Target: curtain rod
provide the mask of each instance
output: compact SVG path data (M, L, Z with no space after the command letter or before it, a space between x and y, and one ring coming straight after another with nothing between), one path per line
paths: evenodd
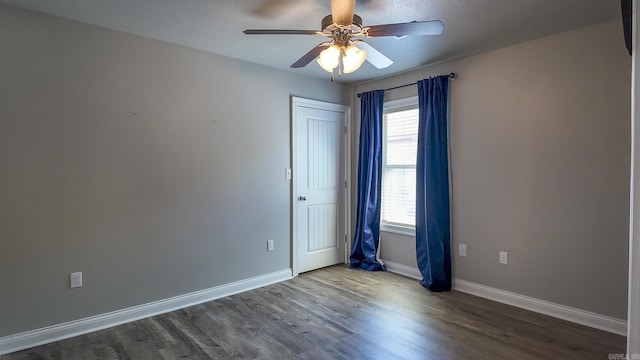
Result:
M406 84L384 89L384 91L387 91L402 88L418 84L415 81L414 83ZM453 72L449 74L448 73L448 77L452 79L457 77L457 74ZM357 97L361 97L362 93L358 93L357 96Z

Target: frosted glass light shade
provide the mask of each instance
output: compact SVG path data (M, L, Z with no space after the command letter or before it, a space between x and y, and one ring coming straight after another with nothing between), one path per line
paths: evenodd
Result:
M355 46L351 45L344 50L343 65L343 73L350 73L358 69L362 65L365 60L367 55L366 51L360 49Z
M339 63L339 59L341 51L339 47L334 44L321 52L317 61L317 62L322 68L328 72L333 73L333 69L337 67Z

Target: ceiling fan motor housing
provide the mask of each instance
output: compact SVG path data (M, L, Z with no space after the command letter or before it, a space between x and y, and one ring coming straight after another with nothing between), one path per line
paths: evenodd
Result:
M352 24L347 26L335 24L332 19L332 15L325 16L322 21L322 32L328 36L333 37L333 43L342 48L346 47L350 44L352 36L360 34L362 30L362 18L359 16L354 14Z
M334 25L333 19L331 14L326 16L322 19L321 25L321 29L324 31L331 26ZM355 26L359 28L362 28L362 18L354 13L353 18L352 26Z

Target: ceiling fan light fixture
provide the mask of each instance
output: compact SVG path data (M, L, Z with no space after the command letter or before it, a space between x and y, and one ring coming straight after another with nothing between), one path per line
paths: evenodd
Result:
M326 49L321 52L320 53L317 63L326 71L333 74L333 70L339 65L339 58L341 53L341 49L336 45L332 45Z
M363 64L366 59L367 55L366 51L360 49L353 45L349 45L344 51L343 62L343 73L351 73L355 71Z

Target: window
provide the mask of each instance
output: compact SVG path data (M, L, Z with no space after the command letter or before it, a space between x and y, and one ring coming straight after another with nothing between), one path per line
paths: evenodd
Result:
M415 235L416 160L417 156L418 112L417 97L413 97L394 101L385 102L383 118L383 148L381 230L410 235Z

